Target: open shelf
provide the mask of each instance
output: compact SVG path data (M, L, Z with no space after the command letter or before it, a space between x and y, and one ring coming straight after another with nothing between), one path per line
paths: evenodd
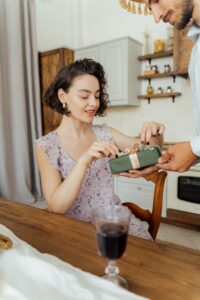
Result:
M138 60L141 61L149 60L159 58L172 56L173 54L173 50L169 50L171 51L167 51L158 53L149 54L141 56L138 56Z
M162 78L173 77L173 81L175 82L176 78L176 76L180 76L186 78L188 77L188 74L184 73L171 71L172 72L165 72L159 73L159 72L154 74L142 75L138 76L138 80L148 80L150 86L152 78L153 79L158 79ZM173 92L169 93L158 93L154 94L138 95L137 98L140 99L147 99L149 104L151 99L168 98L172 98L172 102L175 102L175 98L182 95L180 92ZM169 50L171 51L167 51L158 53L149 54L141 56L138 56L138 60L141 61L149 60L149 64L151 64L151 60L154 59L168 57L173 56L173 50Z
M188 74L175 72L165 72L161 73L157 73L153 74L145 75L138 76L139 81L140 80L144 80L147 79L147 80L159 78L173 77L174 79L177 76L181 76L185 78L189 77L188 76Z
M150 79L159 78L163 78L172 76L173 77L177 76L177 73L175 72L165 72L161 73L158 73L146 75L138 76L138 79L141 80Z
M150 101L153 97L154 99L163 98L172 98L172 102L175 102L175 97L177 97L183 95L179 92L174 92L170 93L166 93L154 94L146 95L148 94L144 95L138 95L137 98L141 100L142 99L147 99L149 104L150 104Z
M173 97L171 98L183 95L179 92L173 92L171 93L162 93L158 94L140 95L137 96L138 99L145 99L158 98L162 98Z

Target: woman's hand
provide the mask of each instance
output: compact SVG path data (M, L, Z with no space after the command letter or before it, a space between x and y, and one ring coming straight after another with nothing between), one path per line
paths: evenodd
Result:
M129 154L132 153L130 154L138 152L140 147L141 146L137 143L134 144L130 147L125 149L125 151L124 152L128 154Z
M85 153L84 152L78 160L88 165L90 165L91 164L93 160L102 159L100 158L114 156L118 153L118 150L116 146L110 143L103 141L97 141L93 143Z
M154 122L145 122L143 126L141 131L140 138L141 143L148 144L151 142L152 138L159 138L157 137L163 135L165 128L165 126L163 124Z

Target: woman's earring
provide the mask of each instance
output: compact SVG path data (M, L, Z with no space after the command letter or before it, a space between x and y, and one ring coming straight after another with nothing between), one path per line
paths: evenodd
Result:
M69 116L70 112L68 109L67 104L68 103L62 103L63 108L63 112L62 113L67 116Z

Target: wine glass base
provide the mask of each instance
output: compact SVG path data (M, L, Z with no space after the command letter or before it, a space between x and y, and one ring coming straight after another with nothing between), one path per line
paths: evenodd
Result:
M119 286L128 290L129 289L129 285L128 281L124 278L118 275L114 276L105 275L101 278L107 279L106 280L110 281L115 284Z

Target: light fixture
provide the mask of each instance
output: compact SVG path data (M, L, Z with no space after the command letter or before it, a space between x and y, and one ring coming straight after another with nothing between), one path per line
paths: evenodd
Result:
M147 15L151 14L151 12L145 3L144 10L142 10L142 3L144 3L143 0L119 0L119 5L120 3L121 7L134 14L138 13L140 15L145 14L143 15Z

